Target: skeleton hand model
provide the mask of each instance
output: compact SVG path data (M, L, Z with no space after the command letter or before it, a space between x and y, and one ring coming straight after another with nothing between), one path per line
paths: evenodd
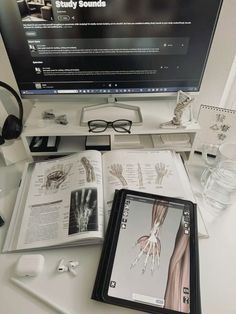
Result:
M122 174L123 170L122 165L120 164L114 164L112 165L111 166L111 170L109 172L114 176L119 179L120 183L121 181L122 186L126 186L127 184L126 180L125 179Z
M155 169L157 174L156 180L156 184L161 185L164 177L168 174L169 171L168 170L165 164L161 162L155 165Z
M160 232L160 228L163 223L166 216L168 207L167 203L163 203L161 202L155 201L153 205L152 214L152 221L150 234L142 236L138 239L136 244L139 244L140 248L140 252L132 263L130 268L133 268L139 261L143 255L146 255L143 266L142 273L145 273L148 262L148 260L151 260L151 272L153 275L154 269L156 263L159 268L160 260L161 249Z
M162 128L175 127L183 127L182 122L182 116L184 111L189 105L192 102L193 98L192 98L187 94L181 91L178 92L177 102L176 106L174 110L174 116L172 120L168 122L160 124Z
M95 181L95 174L94 169L90 162L86 157L82 157L81 160L81 162L85 169L86 173L86 178L87 182L91 182Z

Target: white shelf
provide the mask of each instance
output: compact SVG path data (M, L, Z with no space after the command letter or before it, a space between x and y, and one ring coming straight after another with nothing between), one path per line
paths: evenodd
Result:
M82 107L89 104L84 102L79 103L73 102L59 102L55 103L51 102L37 102L34 106L26 122L21 136L27 152L29 156L33 157L38 156L63 155L77 152L85 149L86 136L98 136L98 133L90 133L87 126L80 126L80 116ZM131 100L126 103L130 105L140 106L143 120L142 125L133 125L131 128L131 134L123 134L115 132L113 129L109 128L99 135L106 135L110 137L111 149L132 148L147 148L162 149L173 148L179 152L190 152L192 143L199 128L197 121L192 121L185 124L185 128L168 129L164 128L160 128L161 123L166 122L171 120L173 116L173 111L175 103L171 100ZM60 142L56 152L31 152L29 146L34 136L60 136ZM169 134L177 134L182 133L190 135L190 146L176 145L171 147L162 145L154 146L152 138L152 135ZM99 110L91 110L92 117L88 117L88 119L103 119L109 121L125 118L126 119L134 119L132 111L129 113L126 109L124 113L121 108L112 107ZM64 125L56 124L54 120L42 120L42 112L51 109L55 115L67 114L68 125Z

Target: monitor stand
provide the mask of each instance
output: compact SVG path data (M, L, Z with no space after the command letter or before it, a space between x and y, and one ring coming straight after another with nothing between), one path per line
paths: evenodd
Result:
M143 120L140 108L137 106L130 105L118 102L116 98L114 97L107 97L107 102L98 104L85 106L82 108L80 121L80 125L82 126L86 126L88 125L88 121L92 119L85 117L89 115L92 110L93 112L93 119L102 119L106 120L106 117L102 117L102 118L96 115L96 113L99 113L100 109L107 108L108 110L114 108L120 108L119 113L123 110L125 114L128 109L128 111L132 110L132 116L134 116L134 119L129 117L130 116L126 115L122 117L131 120L133 125L141 125L143 122Z

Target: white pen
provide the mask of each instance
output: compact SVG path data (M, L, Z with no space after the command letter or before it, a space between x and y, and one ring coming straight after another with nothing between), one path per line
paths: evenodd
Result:
M62 314L68 314L70 313L66 310L65 310L53 302L48 300L43 296L33 291L25 284L21 281L13 277L9 279L12 281L10 282L12 282L17 286L36 298L41 301L45 304L49 306L53 309L57 311Z

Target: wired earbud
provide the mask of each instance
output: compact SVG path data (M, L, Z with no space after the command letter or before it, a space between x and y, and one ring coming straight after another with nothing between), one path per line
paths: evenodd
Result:
M23 107L22 102L19 96L15 90L10 86L4 82L0 81L0 87L2 87L8 90L15 98L17 102L19 110L19 118L12 114L9 114L5 120L2 127L2 134L0 134L0 145L4 144L5 140L9 140L18 138L20 135L22 131L23 123Z

